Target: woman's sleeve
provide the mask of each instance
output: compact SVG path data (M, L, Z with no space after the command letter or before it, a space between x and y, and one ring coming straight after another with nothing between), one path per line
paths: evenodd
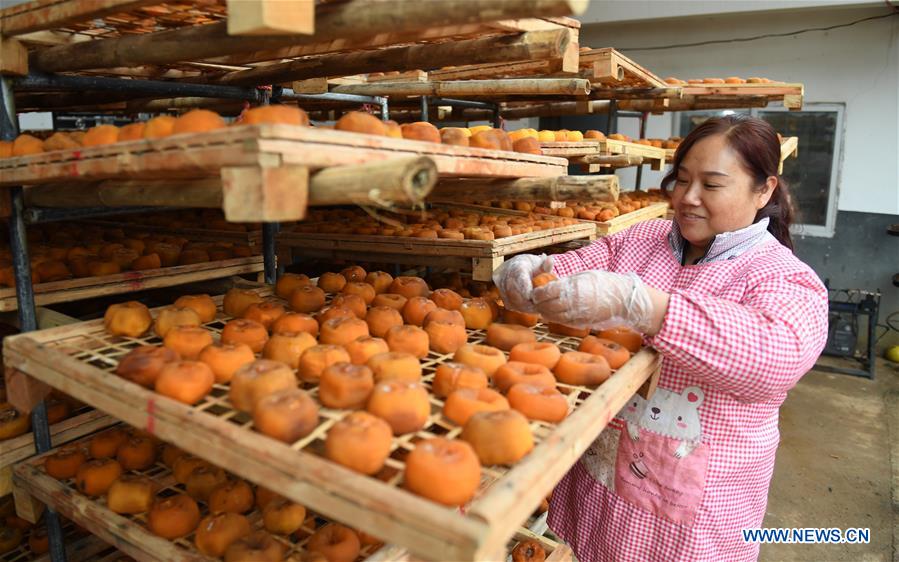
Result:
M553 262L553 274L560 278L588 270L607 270L619 244L617 235L601 238L583 248L552 256Z
M668 361L672 361L708 384L745 402L757 402L769 400L785 393L813 366L826 342L828 327L828 303L826 290L818 278L809 270L767 277L755 285L744 300L739 303L690 291L673 291L670 297L669 306L661 331L650 340Z

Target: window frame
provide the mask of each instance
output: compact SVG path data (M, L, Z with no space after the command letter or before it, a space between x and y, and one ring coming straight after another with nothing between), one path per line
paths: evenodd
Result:
M825 221L824 225L801 223L796 223L791 226L791 233L795 235L831 238L835 235L835 230L841 182L841 174L844 155L844 143L845 131L844 126L845 104L828 102L805 102L802 109L793 113L830 111L836 113L836 127L834 153L828 189L828 201ZM787 112L792 111L782 106L774 106L762 108L752 108L748 112L744 109L729 110L735 113L748 114L753 117L759 117L761 112ZM677 118L674 123L674 127L678 136L684 136L689 131L681 131L681 119ZM715 114L722 115L726 110L718 110ZM801 142L798 150L802 150Z

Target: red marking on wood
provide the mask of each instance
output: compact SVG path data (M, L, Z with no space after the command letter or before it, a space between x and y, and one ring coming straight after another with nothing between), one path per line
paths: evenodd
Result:
M155 411L155 397L150 397L147 402L147 413L146 432L151 435L154 435L155 429L155 419L154 415Z

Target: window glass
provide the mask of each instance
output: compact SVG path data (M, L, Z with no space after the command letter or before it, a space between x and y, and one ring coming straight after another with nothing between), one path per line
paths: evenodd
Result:
M788 158L784 163L783 175L788 183L798 214L797 223L820 226L826 226L831 193L833 162L835 155L837 128L837 111L803 111L799 112L759 111L759 117L771 123L778 132L785 137L799 137L799 150L797 158Z
M840 110L833 104L808 104L808 111L792 111L764 109L754 110L726 110L681 112L676 120L678 135L683 137L694 128L711 117L739 114L756 116L769 122L784 137L798 137L798 156L786 158L782 173L789 186L797 215L795 222L800 232L810 235L833 235L836 198L836 161L839 157L841 118Z

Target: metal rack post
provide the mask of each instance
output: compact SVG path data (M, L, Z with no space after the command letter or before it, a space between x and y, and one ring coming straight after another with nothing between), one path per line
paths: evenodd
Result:
M639 136L641 139L646 138L646 129L648 117L648 113L644 112L640 114ZM643 165L637 167L635 182L635 190L641 190L642 181Z
M281 268L278 264L276 245L276 238L280 228L280 222L262 222L263 249L264 269L264 279L266 283L273 284L277 281ZM262 92L262 97L260 105L270 105L272 98L272 93L271 89L259 88Z
M22 333L37 330L37 322L24 217L24 199L22 186L10 187L11 211L9 221L10 241L18 309L19 328ZM10 140L16 137L18 130L17 116L11 85L6 77L0 76L0 102L2 117L0 121L0 138ZM39 454L51 450L50 431L45 402L41 400L33 409L31 413L32 430L36 452ZM61 524L55 511L46 507L45 516L51 558L52 562L66 562L66 557Z
M26 76L12 79L12 85L17 91L44 90L97 91L97 90L152 95L165 95L183 97L201 97L245 100L257 103L261 101L263 94L258 88L146 80L128 80L116 78L89 76L74 76L32 72Z
M420 109L421 113L420 120L425 122L429 122L429 110L428 106L429 102L429 96L422 96L420 100Z

